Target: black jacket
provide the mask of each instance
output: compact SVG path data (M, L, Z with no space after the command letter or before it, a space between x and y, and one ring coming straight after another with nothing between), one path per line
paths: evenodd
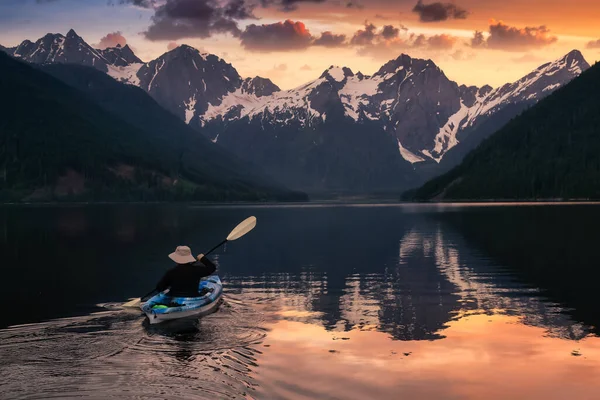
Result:
M156 291L163 291L170 287L168 295L176 297L194 297L198 295L199 282L202 277L211 276L216 270L216 266L207 257L203 257L200 261L184 264L179 264L167 271L156 287Z

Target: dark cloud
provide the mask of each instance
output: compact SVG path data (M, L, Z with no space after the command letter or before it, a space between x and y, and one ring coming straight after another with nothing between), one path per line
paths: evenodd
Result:
M468 11L451 3L447 3L437 2L429 4L424 4L422 0L419 0L412 10L419 15L421 22L435 22L444 21L450 19L466 19L469 13Z
M364 9L364 5L355 0L351 0L346 3L346 8L353 8L360 9Z
M318 39L314 40L313 45L317 46L332 47L343 47L346 43L346 35L342 34L335 34L329 31L327 31L322 33Z
M330 1L338 6L355 7L361 7L357 0L108 0L110 4L130 4L147 9L154 10L151 24L144 33L146 38L153 41L164 40L174 41L184 38L206 38L219 33L228 33L236 37L246 33L246 41L252 48L268 48L272 45L260 46L250 38L263 28L263 32L267 32L268 28L252 26L251 32L241 31L238 24L241 20L258 19L254 14L255 9L261 6L265 8L274 7L284 11L294 10L300 5L306 3L318 4ZM339 40L338 36L334 38L325 37L322 42L317 39L318 45L324 45L325 41L329 39ZM306 35L297 35L306 42Z
M119 0L120 5L121 4L132 4L139 7L151 9L156 7L157 5L157 0Z
M365 23L365 30L358 30L353 36L351 40L351 45L361 46L368 45L372 43L377 37L376 30L377 29L375 25L371 23Z
M483 32L479 31L475 31L474 34L473 38L471 40L471 47L477 48L480 47L484 47L486 42Z
M245 0L231 0L224 8L224 14L226 18L234 19L238 20L247 19L256 19L253 13L254 6L248 6Z
M381 35L384 39L391 39L395 38L399 36L400 29L395 27L392 25L385 25L382 30Z
M99 43L94 46L99 49L104 49L112 47L119 45L123 48L127 43L127 41L120 31L116 31L118 32L108 33L105 37L101 38Z
M599 40L591 41L586 44L586 48L591 49L596 49L600 48L600 38Z
M152 4L155 8L155 13L152 19L152 23L144 35L150 40L175 40L194 37L205 38L217 33L229 33L235 36L239 36L241 32L238 26L238 20L254 18L253 12L254 6L247 3L243 0L231 0L224 2L213 0L168 0L157 8L152 0L127 0L136 5Z
M392 25L384 25L379 31L373 23L366 23L365 28L356 32L350 43L358 48L358 54L371 56L378 59L389 59L402 52L417 49L428 51L437 51L442 50L446 51L452 49L459 39L450 35L444 34L429 36L410 33L407 28L402 25L397 27Z
M559 39L555 36L551 35L550 31L546 26L518 28L510 26L500 21L492 21L489 30L489 34L486 39L482 33L477 31L471 41L471 46L477 48L485 48L512 51L524 51L549 45L554 43Z
M313 41L313 37L303 23L299 21L295 22L287 19L285 22L259 25L253 24L247 26L240 36L242 46L248 50L262 52L289 51L305 49L311 45Z
M323 3L328 0L260 0L262 6L266 8L269 7L274 6L278 8L283 11L292 11L297 9L300 4L305 3Z

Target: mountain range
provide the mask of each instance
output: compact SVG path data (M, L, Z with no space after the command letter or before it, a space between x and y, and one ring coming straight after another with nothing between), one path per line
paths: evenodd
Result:
M0 85L3 95L0 101L3 116L0 120L0 195L1 201L94 200L188 200L218 201L307 200L304 194L290 191L204 137L156 103L148 94L136 87L121 84L100 71L83 65L65 64L47 64L36 67L0 53Z
M430 181L412 193L407 193L407 199L428 200L511 200L528 199L532 200L549 199L600 199L600 139L598 128L600 124L600 64L596 64L570 83L512 120L466 156L462 163L445 174Z
M4 50L15 57L34 63L71 63L92 66L121 82L140 87L162 106L192 127L236 155L262 168L278 180L291 187L309 191L338 191L357 192L399 190L417 186L427 179L445 172L459 163L470 150L521 112L580 75L590 66L576 49L557 60L543 65L517 81L497 88L459 85L449 79L433 61L412 58L404 54L386 64L370 76L346 67L330 67L316 79L290 90L282 90L269 80L261 77L243 79L233 66L220 58L183 45L145 63L138 59L128 46L99 50L92 48L72 30L65 35L49 34L35 42L25 41L16 48Z

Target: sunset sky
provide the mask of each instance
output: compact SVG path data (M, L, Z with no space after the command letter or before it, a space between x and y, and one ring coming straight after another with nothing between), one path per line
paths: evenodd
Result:
M1 0L0 5L0 45L16 46L24 39L36 40L48 32L65 34L71 27L90 44L102 47L128 43L145 62L155 58L174 46L184 44L218 55L234 66L243 77L259 75L270 78L282 88L287 89L316 78L330 65L347 66L355 72L374 73L386 62L403 53L415 57L432 59L449 77L460 84L497 86L517 79L543 63L558 58L573 49L580 49L590 64L600 59L600 3L596 0L460 0L449 2L405 0Z

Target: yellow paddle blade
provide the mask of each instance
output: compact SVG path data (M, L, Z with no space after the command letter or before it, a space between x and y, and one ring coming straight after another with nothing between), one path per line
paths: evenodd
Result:
M123 304L122 307L127 307L125 308L134 307L139 307L141 303L141 299L139 298L137 298Z
M255 216L251 216L236 226L231 232L227 238L227 241L232 241L238 239L246 234L252 230L256 226L257 220Z

